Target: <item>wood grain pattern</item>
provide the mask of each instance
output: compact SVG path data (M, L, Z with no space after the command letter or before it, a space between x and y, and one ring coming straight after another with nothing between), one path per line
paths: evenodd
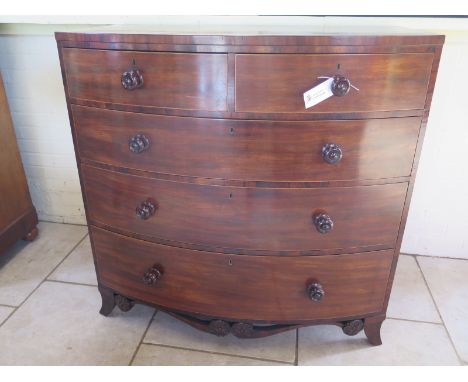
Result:
M238 121L219 119L182 118L119 112L76 106L72 106L81 158L117 166L167 174L213 178L265 181L302 181L361 180L370 179L391 178L410 175L420 124L420 118L382 119L359 121L289 122L267 121ZM338 163L331 165L325 162L322 156L322 149L325 144L334 142L342 146L344 158ZM129 139L140 133L150 141L149 148L136 155L129 148Z
M84 179L90 219L116 228L149 236L182 242L231 248L259 249L277 251L347 248L383 244L392 249L396 240L407 184L401 183L388 185L347 188L289 189L245 188L206 186L144 178L99 169L84 165L82 169ZM328 234L319 234L312 219L316 212L324 210L334 221L334 229ZM136 215L135 208L148 198L153 198L158 204L158 209L154 216L144 221Z
M391 178L344 180L320 181L268 181L242 180L215 178L204 178L200 177L160 173L152 172L107 164L101 162L97 162L84 158L81 163L100 168L149 178L199 184L220 186L274 188L309 188L340 187L365 186L371 185L401 183L410 181L411 176L407 176Z
M304 47L311 46L343 48L348 46L367 47L389 47L394 50L401 46L413 46L440 45L444 43L444 35L406 35L402 34L386 35L353 35L349 34L309 35L272 35L258 34L246 35L184 34L164 34L156 31L152 33L134 33L130 30L118 32L107 32L103 30L99 33L81 32L55 32L56 41L67 42L103 42L110 50L116 44L122 43L139 44L184 45L193 45L201 47L205 45L209 47L222 46L269 46L277 49L283 46L290 46L297 51Z
M254 112L236 112L177 109L170 108L139 105L131 105L111 103L107 103L102 101L86 100L78 98L70 98L71 104L104 109L140 113L174 116L205 118L219 118L239 120L273 120L296 121L319 120L350 120L361 119L417 117L422 117L424 114L424 110L399 110L364 112L344 112L340 113L332 112L294 113L270 112L266 113ZM234 105L228 105L229 109L233 109Z
M37 224L37 215L32 203L27 182L18 147L5 91L3 84L3 80L0 74L0 254L15 242L25 236L35 228Z
M75 49L64 49L63 53L69 93L70 97L118 104L152 106L172 108L215 111L226 110L227 86L227 56L223 54L198 54L184 53L140 52ZM124 89L121 83L121 75L131 67L135 63L144 79L143 87L131 91Z
M124 295L139 300L145 300L168 308L241 320L290 321L360 315L381 311L385 290L385 281L388 275L393 254L392 250L349 255L284 258L280 257L227 255L168 247L128 238L91 227L91 232L95 247L95 253L101 272L102 283ZM320 302L310 301L306 289L309 278L319 279L325 291L325 296ZM153 264L160 264L164 269L164 275L155 285L149 286L143 282L143 275Z
M439 42L424 44L413 44L403 43L396 45L378 45L374 44L352 45L314 45L310 44L296 45L292 44L286 45L273 45L274 36L268 36L269 40L263 39L263 44L236 44L197 44L158 43L154 35L145 42L117 42L109 43L97 41L59 41L60 45L64 48L79 48L84 49L142 51L209 53L248 54L246 53L263 54L368 54L372 53L377 54L418 53L434 53L434 51L442 46Z
M236 55L236 111L245 112L267 112L298 113L372 111L423 109L425 102L432 62L432 54L340 55L274 55L270 54L260 55L241 55ZM303 93L322 81L316 78L320 76L332 76L336 74L345 75L360 91L351 89L348 95L341 97L334 96L306 110L304 106Z

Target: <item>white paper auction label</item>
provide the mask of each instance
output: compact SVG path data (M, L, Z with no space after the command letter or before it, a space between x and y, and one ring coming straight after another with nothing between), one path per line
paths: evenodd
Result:
M331 88L334 78L330 78L318 85L307 91L302 95L304 96L305 108L307 109L325 100L333 95Z

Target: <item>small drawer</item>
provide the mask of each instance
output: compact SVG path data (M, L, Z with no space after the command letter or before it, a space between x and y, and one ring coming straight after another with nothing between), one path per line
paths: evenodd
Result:
M153 303L163 307L196 314L242 320L286 321L341 318L381 312L383 305L393 254L392 250L343 255L284 257L229 255L165 246L122 236L91 226L91 232L100 280L102 284L128 297Z
M166 108L213 111L226 111L227 83L227 54L172 53L121 51L63 48L63 60L69 94L71 98L117 104L140 106L150 106Z
M77 143L81 158L117 166L161 173L199 177L259 181L301 181L362 180L410 176L420 127L420 118L404 118L345 121L318 121L296 122L272 121L246 121L149 115L97 109L73 105L72 109L77 137Z
M311 113L328 112L332 113L371 112L418 109L424 109L427 88L429 81L433 58L432 53L407 53L403 54L291 54L236 54L235 78L236 112L282 113ZM306 110L304 106L303 93L319 83L317 77L324 76L332 77L336 75L343 76L351 82L359 91L347 86L348 92L343 96L344 91Z
M217 186L178 182L148 178L115 172L81 165L90 220L127 232L132 232L152 238L185 243L211 248L244 249L262 251L304 251L321 250L335 253L356 247L393 248L397 237L408 183L352 187L302 188L258 188Z

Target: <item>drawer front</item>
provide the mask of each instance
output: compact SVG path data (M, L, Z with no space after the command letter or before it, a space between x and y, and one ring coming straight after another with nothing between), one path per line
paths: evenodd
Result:
M236 55L236 74L235 78L236 94L236 112L298 113L331 112L335 113L348 112L369 112L399 110L424 109L427 88L431 70L433 55L424 53L410 54L362 54L358 55L346 54L307 55L300 54L258 55L246 54ZM303 93L319 83L316 77L323 76L331 77L337 74L346 76L359 91L351 88L346 96L334 96L306 110L304 106Z
M167 53L97 50L66 48L63 51L63 59L69 94L73 98L119 104L214 111L226 111L227 77L227 54ZM136 68L143 79L142 83L138 78L134 84L143 84L135 89L125 88L122 84L122 75L126 72L131 74Z
M159 116L103 110L72 105L79 151L82 158L118 166L170 174L215 178L266 181L316 181L390 178L410 175L420 127L420 118L404 118L344 121L293 122L255 121L243 121Z
M198 314L244 320L264 320L280 321L322 319L363 315L381 311L393 255L392 250L346 255L283 257L228 255L165 246L129 238L92 227L91 231L100 279L103 284L129 297L154 303L164 307ZM311 283L319 284L325 294L317 301L311 300L306 290ZM158 275L152 268L160 272L160 279L148 280L148 275ZM147 277L147 285L144 281L145 273Z
M161 239L216 247L279 251L297 251L339 249L354 247L376 246L390 248L395 244L408 183L355 187L303 189L267 188L252 188L213 186L152 179L99 169L84 165L82 171L88 205L88 215L91 220L126 231ZM327 219L318 219L323 224L315 226L314 218L322 214L329 215L333 222L333 228L327 233L320 233L317 228L327 229Z

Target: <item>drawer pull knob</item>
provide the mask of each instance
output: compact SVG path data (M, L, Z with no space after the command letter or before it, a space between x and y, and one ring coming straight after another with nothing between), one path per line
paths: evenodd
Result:
M325 162L330 164L334 164L338 162L342 159L343 154L341 146L337 144L333 143L328 143L323 146L322 151L322 156Z
M312 301L321 301L325 295L324 289L323 288L321 284L317 282L313 282L309 284L308 283L306 290L307 293L309 297Z
M329 215L328 215L324 213L321 213L314 216L314 223L318 232L325 234L331 231L333 228L334 223L333 222Z
M127 90L133 90L139 88L143 86L143 77L141 73L139 72L138 68L134 67L134 68L130 69L122 74L121 79L122 86Z
M147 199L147 200L140 203L141 204L136 207L136 214L140 219L145 220L146 220L154 214L158 207L157 202L151 199Z
M331 85L331 90L334 95L340 97L344 96L349 92L351 85L350 81L345 77L340 75L336 75L333 77L333 81Z
M141 134L137 134L129 139L129 148L131 152L136 153L140 153L148 149L150 144L149 140L145 135Z
M158 281L162 277L163 273L162 269L159 266L155 265L154 266L150 268L144 273L143 278L143 282L147 285L155 285Z

